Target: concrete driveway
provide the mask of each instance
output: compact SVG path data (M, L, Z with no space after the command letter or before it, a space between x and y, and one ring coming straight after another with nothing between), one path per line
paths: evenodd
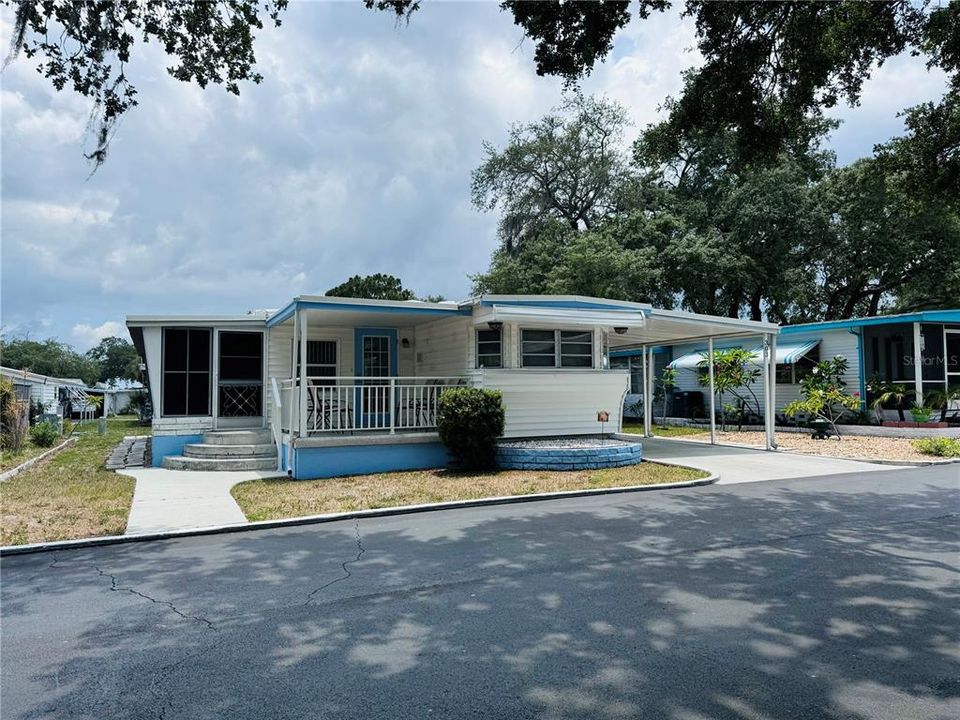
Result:
M867 472L890 471L891 466L841 459L835 459L784 452L776 452L725 445L713 445L701 442L660 438L643 438L642 442L644 459L690 466L716 473L720 476L718 484L725 484L815 476L826 477L839 474Z

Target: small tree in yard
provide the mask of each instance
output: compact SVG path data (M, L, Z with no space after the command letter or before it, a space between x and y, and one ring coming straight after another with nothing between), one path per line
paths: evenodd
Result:
M845 389L847 383L842 379L848 368L848 361L838 355L832 359L819 362L800 383L802 399L791 402L784 409L784 413L790 418L799 413L807 413L828 422L831 426L838 440L840 436L836 423L846 414L860 408L860 399L858 394L848 394Z
M29 429L29 402L25 400L9 399L3 408L2 417L3 431L2 435L3 447L14 455L20 452L26 440Z
M493 467L495 463L496 441L504 432L504 408L502 402L502 394L498 391L476 388L460 387L443 391L438 402L437 419L438 432L441 440L459 464L467 469L483 469Z
M677 370L670 368L663 368L661 375L657 382L657 388L661 395L662 403L662 409L661 422L665 421L667 410L668 399L670 390L676 386L677 382Z
M728 393L737 401L735 406L739 411L739 422L741 426L748 410L759 416L760 403L752 387L761 375L761 371L754 363L755 355L750 351L739 348L714 350L714 391L718 398L721 412L721 429L726 429L726 418L730 406L723 402L724 393ZM709 373L702 373L697 380L702 387L709 387ZM698 362L698 368L708 370L709 355L705 352L702 359Z
M900 422L905 422L905 416L904 411L908 403L908 399L916 395L916 391L907 387L905 384L885 384L880 388L880 392L873 404L873 408L877 412L878 418L882 417L880 412L885 404L893 403L897 411Z

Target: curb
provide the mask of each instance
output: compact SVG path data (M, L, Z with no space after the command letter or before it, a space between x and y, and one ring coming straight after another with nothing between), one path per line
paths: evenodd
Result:
M58 452L77 440L77 436L72 436L60 444L45 451L39 455L26 461L22 464L0 474L0 482L3 482L23 472L44 459Z
M63 550L221 534L318 524L354 519L385 517L457 509L526 503L546 500L664 490L679 489L712 484L719 479L719 474L711 474L704 478L682 482L661 484L563 491L514 496L508 496L342 512L273 520L258 521L236 524L153 533L109 536L23 545L0 546L0 557ZM689 466L679 466L697 470L703 469ZM678 466L671 463L655 463L665 465Z

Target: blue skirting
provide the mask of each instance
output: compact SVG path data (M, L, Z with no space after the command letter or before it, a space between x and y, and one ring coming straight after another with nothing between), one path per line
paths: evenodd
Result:
M152 435L152 466L157 467L162 466L163 457L168 456L177 456L182 455L184 445L192 443L198 443L202 442L202 435L198 434L190 435Z
M423 443L356 445L325 447L302 447L293 449L293 477L297 479L313 479L396 471L442 468L448 464L449 456L445 447L439 442Z

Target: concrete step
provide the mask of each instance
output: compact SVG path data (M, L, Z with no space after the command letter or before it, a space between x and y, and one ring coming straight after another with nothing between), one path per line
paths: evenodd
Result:
M185 445L183 451L184 457L200 457L220 459L226 459L246 457L276 457L276 445L272 443L235 445L191 443Z
M168 456L163 458L163 468L173 470L210 471L272 470L276 470L276 458L246 457L224 459L220 458L205 458L178 456Z
M240 430L212 431L208 432L203 435L203 444L220 445L246 445L269 444L273 444L273 437L271 431L267 429L254 429L252 430Z

